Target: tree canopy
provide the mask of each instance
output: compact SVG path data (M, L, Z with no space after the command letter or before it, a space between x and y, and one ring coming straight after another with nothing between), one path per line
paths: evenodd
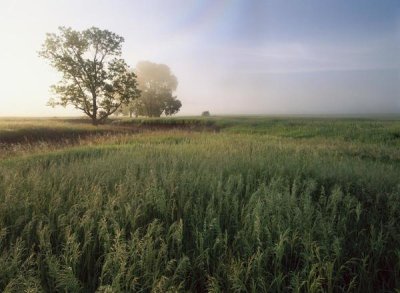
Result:
M154 117L158 117L164 114L168 116L177 113L180 109L182 105L180 101L173 94L177 87L178 83L176 76L172 74L171 70L167 65L154 63L147 61L143 61L138 63L135 70L138 80L138 87L141 91L141 95L137 100L129 102L124 108L123 112L129 112L130 115L134 114L136 115Z
M122 104L126 104L135 99L140 95L135 74L121 57L121 49L124 38L112 32L93 27L82 31L75 31L70 28L60 27L58 34L48 34L39 55L51 62L49 63L62 74L62 80L51 88L57 96L49 101L50 106L60 105L64 106L71 105L82 111L92 119L93 124L101 123L110 115L117 111Z

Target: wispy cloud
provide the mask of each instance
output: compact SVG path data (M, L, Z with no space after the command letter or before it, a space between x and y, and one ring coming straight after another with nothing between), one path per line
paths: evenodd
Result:
M17 0L0 3L0 32L2 36L0 56L2 88L0 94L1 104L0 115L41 115L76 114L73 110L66 111L50 109L45 106L49 95L49 85L56 81L57 75L36 55L47 32L54 32L60 24L79 29L95 26L106 28L124 36L126 41L123 48L124 57L132 67L141 59L168 64L179 79L178 94L183 103L182 114L195 114L207 109L213 112L227 113L315 111L366 111L391 109L400 112L399 96L400 46L400 6L396 0L378 1L373 0L353 1L340 0L332 1L308 0L306 6L302 1L192 0L150 1L46 0Z

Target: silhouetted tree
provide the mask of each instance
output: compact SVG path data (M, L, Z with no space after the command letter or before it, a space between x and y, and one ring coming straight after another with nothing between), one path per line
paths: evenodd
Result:
M201 116L206 117L210 116L210 112L208 111L203 111L201 115Z
M182 105L181 101L177 99L176 98L176 97L169 96L169 97L165 99L165 107L164 112L166 116L170 116L177 113L180 109Z
M50 106L60 105L64 106L71 105L81 110L92 119L93 124L101 123L110 115L117 111L122 104L126 104L138 97L140 93L137 87L136 75L121 57L121 49L124 39L120 36L107 30L101 30L94 27L81 31L75 31L70 28L60 27L59 34L48 34L39 55L50 61L52 66L62 73L63 79L56 85L52 85L52 90L56 94L56 98L49 101Z

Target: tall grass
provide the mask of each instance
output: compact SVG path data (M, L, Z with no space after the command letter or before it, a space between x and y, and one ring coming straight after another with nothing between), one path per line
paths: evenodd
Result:
M373 141L332 139L321 137L294 138L265 133L249 134L228 130L220 133L159 132L112 138L97 145L77 147L23 157L13 157L0 162L0 291L9 292L171 292L184 291L207 292L362 292L392 291L400 287L400 179L399 155L394 141L379 143Z

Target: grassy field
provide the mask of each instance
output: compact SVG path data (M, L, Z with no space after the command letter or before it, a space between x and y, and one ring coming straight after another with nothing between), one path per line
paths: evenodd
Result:
M400 120L392 119L233 117L117 120L97 128L89 125L82 120L0 120L0 275L0 291L11 292L287 292L400 292Z

